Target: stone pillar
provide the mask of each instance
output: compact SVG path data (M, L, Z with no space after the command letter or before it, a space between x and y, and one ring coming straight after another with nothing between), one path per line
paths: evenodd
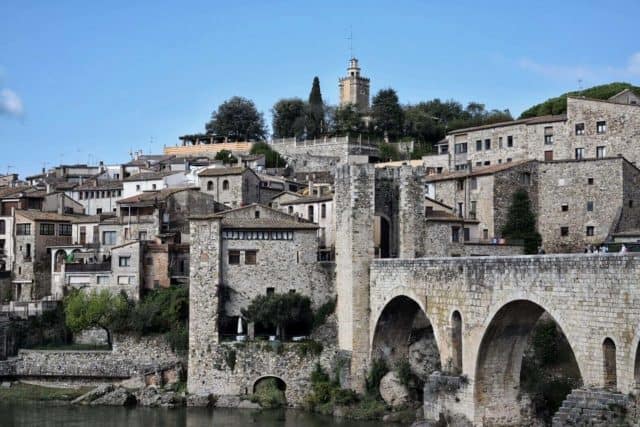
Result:
M337 295L338 340L340 348L351 352L351 387L357 391L364 391L369 354L369 267L374 255L375 168L370 163L361 165L344 165L337 168L335 187L336 243L336 264L337 272L336 285Z
M399 257L409 259L424 256L425 251L424 244L425 227L424 202L424 190L421 178L424 174L423 168L413 168L410 166L402 166L399 170L399 177L400 181L399 190Z
M202 395L210 393L211 384L207 376L213 371L212 361L213 357L212 348L219 342L218 327L219 289L221 282L221 219L214 216L208 217L202 217L190 218L190 242L189 339L188 387L189 393Z

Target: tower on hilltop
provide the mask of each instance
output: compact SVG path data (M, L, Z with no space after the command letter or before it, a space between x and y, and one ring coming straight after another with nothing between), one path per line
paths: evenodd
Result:
M347 76L340 78L339 82L340 100L340 105L353 104L357 106L360 111L366 111L369 109L370 79L360 76L360 68L358 64L358 60L354 57L352 57L349 62L349 66L347 70Z

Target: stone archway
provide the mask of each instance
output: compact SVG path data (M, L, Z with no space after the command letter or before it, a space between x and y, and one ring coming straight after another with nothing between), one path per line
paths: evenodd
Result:
M566 341L566 336L557 320L547 313L543 307L529 300L516 300L503 305L494 315L484 333L477 355L474 390L474 396L476 407L476 420L486 425L518 425L522 422L523 410L521 400L521 371L525 350L529 343L530 334L543 315L551 321ZM570 367L578 373L581 382L582 376L570 343L567 350Z
M400 295L390 300L381 312L374 330L371 351L371 360L381 359L385 361L388 367L392 367L397 363L404 360L409 362L414 373L424 380L432 371L441 369L439 348L432 324L418 303L410 297Z
M269 380L273 380L277 386L279 390L285 392L287 388L286 383L283 379L277 376L273 375L267 375L259 378L255 380L253 384L252 389L254 393L258 390L261 384Z

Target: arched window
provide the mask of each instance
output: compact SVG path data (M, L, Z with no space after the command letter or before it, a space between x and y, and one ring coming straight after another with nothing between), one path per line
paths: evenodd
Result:
M213 181L208 181L207 184L207 191L212 191L213 189Z
M454 372L458 374L462 372L462 319L460 314L458 311L454 311L452 315L451 324L452 357L453 368Z
M616 348L615 344L611 338L606 338L603 343L603 354L604 382L604 386L608 389L615 390L617 386L616 357Z
M312 222L314 222L314 209L313 205L309 205L311 206L308 206L308 220Z
M228 180L224 180L223 183L222 188L223 186L223 190L228 190L229 188L229 182Z

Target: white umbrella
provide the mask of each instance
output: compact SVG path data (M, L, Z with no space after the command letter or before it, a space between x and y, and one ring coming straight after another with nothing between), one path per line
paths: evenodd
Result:
M243 331L242 318L240 317L238 317L238 321L237 332L238 335L242 335Z

